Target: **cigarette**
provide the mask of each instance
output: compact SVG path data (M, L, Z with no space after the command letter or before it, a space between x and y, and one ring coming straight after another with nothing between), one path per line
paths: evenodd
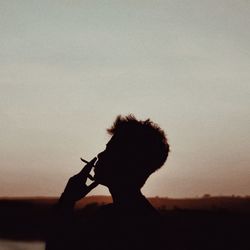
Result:
M94 177L89 174L88 173L88 178L93 181L95 180ZM83 161L85 163L90 163L88 161L82 158L80 158L82 162Z
M88 161L82 158L80 158L81 160L82 161L86 163L90 163Z

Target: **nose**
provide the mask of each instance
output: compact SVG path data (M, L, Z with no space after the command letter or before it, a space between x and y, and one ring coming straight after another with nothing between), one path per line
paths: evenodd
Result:
M101 159L104 153L104 151L103 151L101 152L97 155L98 159L99 161L100 159L100 157Z

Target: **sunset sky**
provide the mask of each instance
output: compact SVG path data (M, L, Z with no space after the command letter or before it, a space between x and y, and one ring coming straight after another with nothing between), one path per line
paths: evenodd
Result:
M250 12L250 1L244 0L192 0L188 1L148 0L102 0L98 1L64 0L22 1L0 1L0 196L55 196L61 193L68 178L80 170L83 165L79 158L91 159L104 149L109 137L105 130L110 126L117 115L133 113L139 119L150 118L161 126L167 133L171 147L169 158L163 168L150 177L142 191L147 196L190 197L200 196L206 193L213 195L250 195ZM89 194L108 194L107 189L100 186Z

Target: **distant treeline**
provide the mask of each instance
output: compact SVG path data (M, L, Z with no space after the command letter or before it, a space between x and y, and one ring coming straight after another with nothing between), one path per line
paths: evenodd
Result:
M216 197L205 195L200 198L180 198L154 197L150 197L148 198L152 205L158 209L163 210L183 209L187 210L191 209L200 210L223 210L231 212L239 212L250 213L250 196L243 197L237 196L220 196ZM33 208L42 209L42 210L50 207L58 201L58 197L33 197L29 198L25 197L21 198L10 198L0 198L0 211L9 210L9 209L15 211L17 208L22 209ZM78 202L76 206L77 209L81 209L88 204L92 203L96 203L100 205L107 204L112 202L111 196L88 196Z

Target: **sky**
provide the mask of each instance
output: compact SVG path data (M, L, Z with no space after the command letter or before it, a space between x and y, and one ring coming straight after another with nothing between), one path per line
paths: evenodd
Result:
M250 2L246 0L217 0L163 1L133 0L121 1L117 0L101 1L62 0L49 1L14 0L0 2L0 196L56 196L61 194L68 178L83 168L80 157L90 160L103 150L110 137L106 134L106 129L110 126L118 114L126 115L132 113L139 119L151 119L162 127L167 134L171 150L166 164L149 178L142 190L146 196L195 197L205 194L218 195L250 195L250 53ZM108 194L108 190L104 186L99 186L89 195Z

